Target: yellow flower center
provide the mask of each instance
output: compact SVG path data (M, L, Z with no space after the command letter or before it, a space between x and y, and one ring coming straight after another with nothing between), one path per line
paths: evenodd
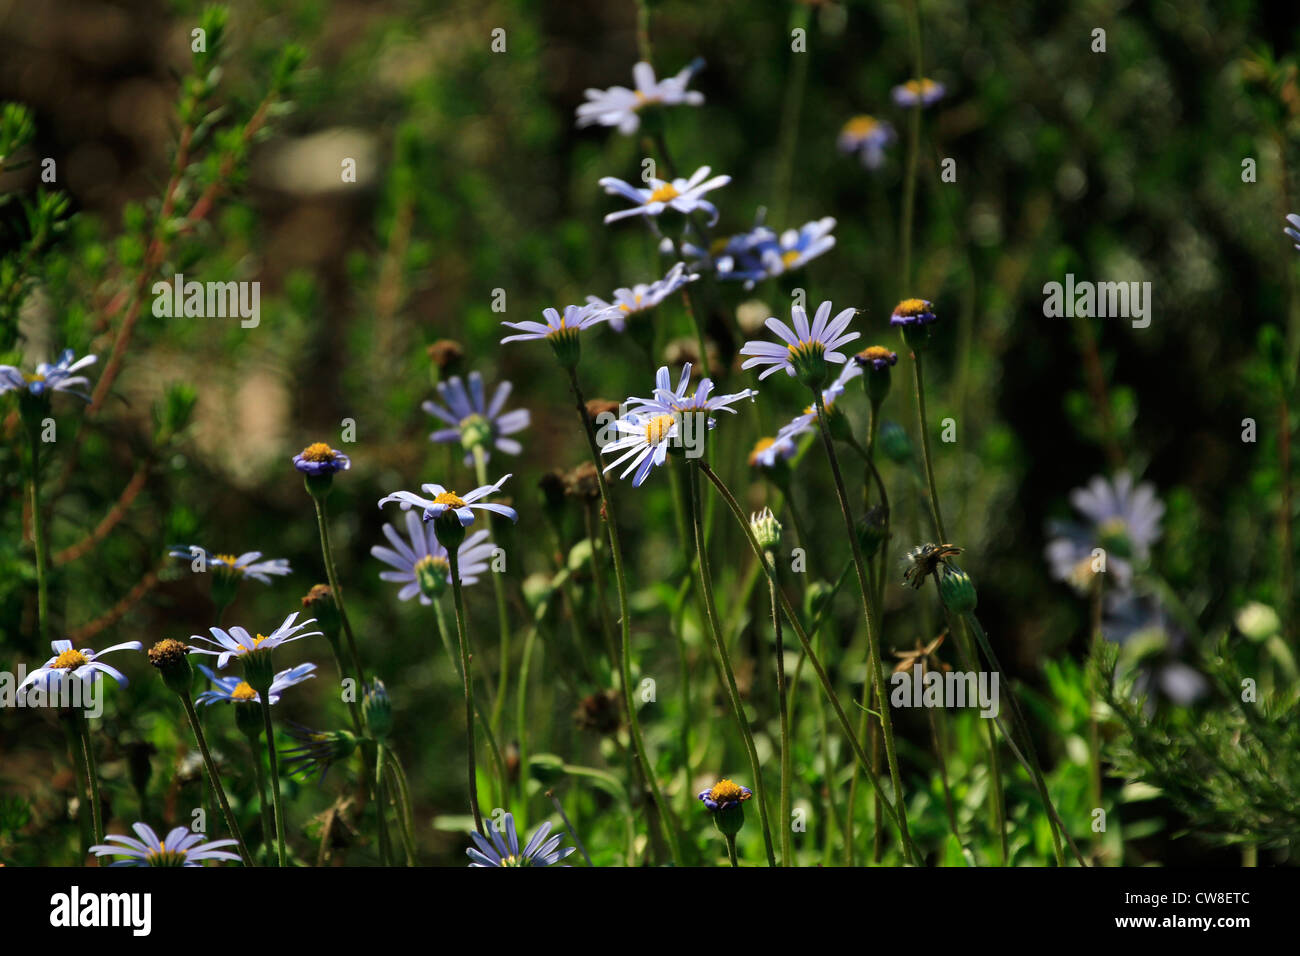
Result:
M798 260L802 253L796 249L792 249L782 254L782 262L785 267L790 267Z
M34 373L29 374L25 373L23 375L25 382L29 383L44 382L46 377L42 374Z
M651 194L647 202L657 202L666 203L676 198L681 195L677 189L670 183L665 183L664 185L654 190Z
M418 575L422 572L440 574L445 577L450 571L450 566L448 558L443 556L426 555L415 564L413 570Z
M240 682L231 693L231 698L242 701L253 701L257 699L257 694L247 682Z
M335 451L326 443L317 442L306 447L301 454L305 460L315 462L326 462L333 461L336 456Z
M910 298L902 301L898 304L894 311L895 314L905 316L914 316L930 311L930 302L917 298Z
M446 491L437 495L433 500L435 504L443 504L453 509L457 509L465 507L465 501L455 493L450 491Z
M892 353L887 348L880 346L870 346L862 351L859 355L863 360L868 362L884 360L888 361Z
M751 466L756 465L759 454L775 444L775 439L771 437L763 437L758 440L751 451L748 461Z
M220 554L214 556L214 563L219 562L222 567L229 571L243 574L243 567L237 564L237 556L230 554Z
M868 115L861 115L848 120L843 129L844 133L857 138L862 138L872 133L879 125L878 121Z
M744 800L744 792L740 786L728 779L723 779L713 786L710 792L711 799L719 803L727 801Z
M152 850L147 853L146 860L149 865L154 867L183 866L188 856L184 851L165 850Z
M87 658L79 651L75 649L70 649L62 652L51 666L58 669L70 670L88 663Z
M653 446L661 443L667 439L668 433L677 420L673 415L663 414L654 417L646 423L645 428L646 443Z
M267 637L261 634L257 634L253 640L253 648L246 648L242 645L240 645L239 649L233 652L237 655L249 653L258 649L261 643L267 640Z

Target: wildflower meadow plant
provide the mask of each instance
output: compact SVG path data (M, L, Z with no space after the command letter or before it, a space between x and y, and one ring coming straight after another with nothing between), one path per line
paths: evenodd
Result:
M333 12L248 19L243 8L171 6L164 35L190 38L187 63L160 44L146 94L126 61L156 22L67 71L17 50L10 78L95 90L121 148L106 166L99 118L74 96L43 95L41 111L0 102L0 201L10 213L0 267L0 555L0 736L6 743L0 863L296 869L447 864L474 867L1146 866L1198 860L1289 865L1300 829L1299 494L1300 350L1300 214L1290 214L1297 62L1283 40L1254 46L1253 3L1216 17L1180 8L1179 35L1215 37L1167 56L1168 19L1129 8L1111 46L1052 21L959 4L944 13L915 2L876 15L854 4L795 3L771 56L754 47L761 23L638 0L595 16L555 18L534 5L356 5L344 30ZM1105 323L1145 281L1156 291L1153 325ZM339 880L337 912L294 928L365 922L367 903ZM1080 292L1066 317L1036 301L1063 279ZM164 124L154 115L165 63L182 69ZM282 872L275 891L292 916L297 879ZM1267 143L1263 163L1228 146Z

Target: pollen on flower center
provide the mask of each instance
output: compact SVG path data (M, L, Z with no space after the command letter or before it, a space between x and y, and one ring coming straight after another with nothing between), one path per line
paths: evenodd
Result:
M714 785L709 794L711 799L720 804L730 801L741 800L745 796L742 788L729 779L723 779Z
M894 310L895 315L906 316L913 316L925 313L930 310L930 303L925 300L917 298L912 298L901 301Z
M669 431L676 422L674 415L665 414L656 416L646 423L645 428L646 444L651 445L657 445L666 440Z
M305 448L301 454L304 460L314 462L329 462L334 460L336 456L334 450L327 444L319 442L312 444Z
M666 203L680 196L679 191L670 183L665 183L664 185L654 190L649 197L648 202L657 202Z
M457 509L465 507L465 501L455 493L450 491L446 491L437 495L433 500L435 504L443 504L453 509Z
M781 257L783 265L790 268L799 258L801 254L800 250L793 249L785 252Z
M873 117L864 115L855 117L848 122L845 127L845 132L856 137L864 137L874 131L879 124Z
M257 694L247 682L240 682L231 692L230 696L234 699L245 701L252 701L257 699Z
M70 649L62 652L51 666L58 669L70 670L83 665L88 662L84 655L79 651L75 649Z

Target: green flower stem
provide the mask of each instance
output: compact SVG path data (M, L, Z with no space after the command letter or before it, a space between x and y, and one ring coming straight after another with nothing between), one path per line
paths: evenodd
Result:
M559 799L551 789L546 792L561 819L569 835L586 861L589 867L594 865L582 841L578 836L575 828L566 813Z
M377 797L375 802L380 858L383 866L392 866L392 854L386 818L388 798L388 787L384 772L386 749L383 741L376 743L376 757L375 776Z
M739 868L735 839L734 835L727 834L725 837L730 863L733 868Z
M192 702L184 694L178 694L202 756L212 788L216 792L223 816L232 835L237 841L239 852L245 866L254 866L253 859L247 848L241 831L230 808L196 712Z
M268 756L270 778L269 782L273 804L276 833L278 866L283 867L287 866L284 816L278 770L277 748L275 743L269 702L266 698L270 694L262 694L262 713ZM222 794L223 804L225 799Z
M101 801L95 756L89 730L89 723L82 710L74 710L80 736L87 783L87 791L91 813L92 828L96 843L104 843L104 838Z
M832 438L827 423L827 414L820 389L813 389L818 421L846 528L861 594L870 660L869 673L879 705L879 715L887 762L894 792L901 836L905 846L911 844L906 815L906 808L893 731L891 711L884 687L883 668L876 625L876 615L873 611L874 602L869 585L859 539L853 519Z
M83 789L85 799L80 800L77 814L79 831L83 843L87 848L94 843L89 817L89 788L86 772L83 749L77 725L78 721L70 709L61 713L60 722L63 726L69 755L73 768L77 786Z
M1067 865L1060 839L1064 836L1080 865L1087 865L1060 818L1051 799L1032 740L1031 734L1020 709L1013 690L1008 695L1014 720L1023 741L1026 767L1043 802L1048 816L1053 838L1054 852L1059 866ZM962 617L991 666L1001 674L1005 674L980 623L973 612L967 612ZM999 715L997 719L1007 741L1014 746L1015 742Z
M492 573L491 577L493 585L498 622L499 639L500 671L496 698L493 705L491 724L494 733L499 734L508 692L510 649L510 625L504 581L500 573ZM473 455L477 479L479 486L490 485L487 475L487 458L481 445L476 445L473 450Z
M532 655L539 629L535 622L524 638L517 689L516 710L516 736L518 740L520 766L519 781L519 806L526 819L528 793L527 784L529 773L528 723L527 716L527 695L531 670Z
M629 722L629 730L636 756L657 809L674 864L681 865L682 859L676 820L671 808L663 796L651 763L647 755L633 694L630 655L630 610L628 603L626 579L616 517L609 494L593 426L586 412L585 402L574 370L569 368L568 373L578 415L581 421L595 468L605 514L619 602L621 638L620 668L622 689Z
M767 792L762 780L761 767L748 719L745 714L736 683L731 659L718 622L710 568L705 544L697 477L692 470L690 474L690 511L693 522L695 549L701 593L704 600L707 623L721 663L730 702L744 742L750 765L768 862L770 866L777 866L768 816Z
M467 762L467 780L470 805L476 829L481 835L485 834L478 801L476 773L474 705L473 683L471 669L471 657L469 649L457 549L451 548L448 552L459 648L460 667L464 691L465 707Z
M263 860L272 854L272 842L274 838L274 826L267 794L267 786L266 773L259 750L250 739L250 750L258 789L262 831L262 852Z
M346 610L333 558L327 516L327 507L324 495L312 494L313 498L326 573L332 596L339 613L340 618L347 641L359 692L364 686L363 672L357 646Z
M913 360L913 376L923 461L928 491L928 499L935 532L941 544L947 540L938 497L936 481L934 475L928 428L928 421L925 398L923 353L919 347L912 350Z
M860 765L868 769L867 777L876 793L882 795L882 805L902 837L905 858L910 863L918 862L919 858L909 834L903 826L893 801L884 796L874 775L869 772L870 762L845 713L828 675L814 651L798 616L770 568L764 567L774 587L783 612L799 639L806 659L811 665L846 737ZM714 486L743 530L755 555L761 559L762 551L739 504L725 484L705 462L697 466Z
M38 422L30 422L28 426L30 454L30 466L29 491L31 507L34 554L38 593L38 638L42 648L48 644L49 619L48 602L47 548L44 531L44 523L39 492L39 450L41 445Z
M765 560L774 572L769 579L770 607L775 638L775 658L781 741L780 813L779 827L782 852L782 866L787 867L795 865L790 836L791 808L791 789L793 774L789 709L784 657L784 642L780 608L775 587L776 574L775 559L771 552L765 552Z
M385 769L388 773L396 789L398 800L399 829L405 852L408 866L416 866L416 849L414 841L414 821L408 780L400 760L395 752L388 750L386 754Z
M473 703L475 713L486 737L503 794L506 783L506 773L504 761L497 745L495 736L492 732L480 701L475 697ZM436 629L440 640L459 677L463 680L464 673L456 647L452 643L450 630L447 625L440 601L434 600L433 605Z

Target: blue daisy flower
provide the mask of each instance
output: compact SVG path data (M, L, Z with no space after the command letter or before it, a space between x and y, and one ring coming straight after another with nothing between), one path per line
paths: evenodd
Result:
M633 135L640 126L640 111L651 107L683 104L697 106L704 102L703 94L686 89L692 77L705 63L698 58L674 76L657 81L653 69L648 62L639 62L633 67L634 90L618 85L605 90L587 89L584 94L587 101L576 108L577 127L593 125L616 127L624 135Z
M238 555L213 553L196 545L178 545L171 548L168 552L170 556L190 562L201 555L204 561L204 565L210 569L238 578L246 577L268 585L272 583L271 577L288 575L293 572L287 559L277 559L261 560L263 552L246 552Z
M635 204L630 208L610 213L603 218L606 224L625 218L638 215L656 217L670 208L685 215L701 210L708 215L710 227L717 222L720 213L712 203L702 198L704 193L726 185L731 181L730 175L720 175L709 179L710 167L704 166L696 170L689 179L676 178L670 182L652 177L648 180L649 188L637 188L615 177L604 177L598 181L609 195L619 195Z
M469 833L474 846L467 849L467 854L471 859L470 867L511 867L567 865L559 863L575 851L574 847L559 847L564 834L558 834L547 839L551 826L549 820L539 825L521 851L518 836L512 814L507 812L503 816L504 840L493 824L489 829L490 839L476 832Z
M118 644L97 652L89 648L75 649L70 640L51 641L51 648L55 653L45 664L29 673L15 690L20 691L26 686L41 682L45 690L58 690L65 682L77 679L88 685L99 672L110 676L121 686L128 686L129 680L119 671L97 659L106 654L122 650L142 651L141 641L131 641Z
M892 98L896 105L905 108L926 108L939 101L947 93L944 85L928 78L912 79L892 89Z
M13 390L23 391L34 397L39 397L52 392L67 392L89 402L91 396L82 390L90 384L88 378L73 374L97 362L97 356L91 354L76 360L73 349L65 349L55 363L40 363L33 374L26 374L15 366L0 365L0 394Z
M846 356L836 350L860 336L858 332L847 332L848 325L857 311L847 308L831 319L832 304L828 300L819 305L811 325L802 306L791 306L792 328L774 317L769 317L764 324L782 340L781 344L762 341L749 341L741 348L740 354L750 356L742 365L742 370L757 366L768 366L759 376L760 380L778 371L784 371L791 376L797 376L812 388L824 383L827 372L826 363L845 364Z
M403 584L397 595L399 600L406 601L418 594L422 604L429 605L442 588L451 582L448 552L438 540L433 523L424 523L415 511L406 511L407 540L390 524L383 525L383 533L393 547L373 546L370 553L396 570L379 572L381 580ZM488 531L484 529L467 536L457 552L461 584L469 585L478 582L479 575L489 572L489 561L497 546L488 540Z
M322 635L321 631L303 631L309 626L317 622L315 618L297 622L298 611L288 615L279 627L267 635L251 635L243 626L235 626L227 630L216 627L209 628L211 639L198 635L192 635L190 640L199 641L211 646L207 648L190 646L190 653L217 656L217 669L224 669L231 658L242 658L254 652L270 652L280 646L306 637Z
M1152 546L1161 536L1160 524L1165 508L1150 483L1136 484L1129 472L1120 472L1112 482L1101 476L1094 477L1085 488L1075 489L1070 496L1071 503L1088 521L1087 525L1071 522L1051 522L1048 528L1053 537L1047 544L1045 553L1053 578L1068 582L1083 594L1091 588L1095 548L1105 550L1107 573L1113 577L1115 587L1122 591L1131 587L1135 561L1142 562L1149 558Z
M609 314L608 323L617 332L623 332L629 318L649 311L687 284L700 278L699 274L686 271L685 263L677 262L663 278L647 284L637 284L630 288L615 289L611 303L594 296L587 296L588 306Z
M261 702L260 695L246 682L235 676L220 677L201 663L199 668L214 686L196 697L196 703L211 705L221 701L236 703ZM275 674L268 693L268 700L271 705L277 704L283 691L314 677L315 663L304 663Z
M473 464L473 447L484 447L485 457L489 457L485 447L489 445L507 454L518 455L522 450L520 443L508 437L528 427L531 421L528 409L520 409L504 412L503 408L512 391L511 382L502 381L488 402L486 398L482 379L478 371L468 375L468 389L458 376L437 384L437 388L445 407L426 400L421 407L425 412L438 418L450 426L430 433L430 441L437 443L460 442L467 450L465 464Z
M484 510L502 515L515 522L518 518L517 511L512 507L479 500L499 491L501 486L512 476L508 473L495 483L478 487L462 497L439 484L427 483L421 486L422 490L431 497L425 498L408 491L397 491L382 498L378 503L380 507L392 501L397 501L404 512L418 506L423 509L424 522L431 522L445 512L453 511L462 527L468 527L475 519L473 509Z
M891 314L890 321L891 326L909 328L925 326L937 321L937 316L933 310L933 305L930 301L918 298L911 298L900 301Z
M716 812L730 809L738 806L752 797L752 792L749 788L739 785L728 779L722 779L712 787L699 793L698 797L710 811Z
M236 846L238 841L231 839L202 842L205 834L193 832L183 825L173 828L161 841L150 826L138 821L133 828L139 839L117 834L108 834L104 839L111 842L90 847L90 851L100 857L122 857L109 866L151 867L174 866L197 867L207 860L240 860L239 854L221 848Z
M858 115L846 122L839 135L837 142L838 147L843 153L859 155L864 166L872 171L884 164L884 148L896 140L896 133L889 123L868 115Z
M692 412L709 413L720 410L735 413L736 409L728 407L742 399L751 398L759 393L753 389L745 389L741 392L712 396L713 381L707 377L701 379L692 395L688 393L692 363L684 363L677 386L672 388L668 365L658 368L653 398L628 398L627 405L644 413L659 414L675 414Z
M326 443L317 442L311 444L293 458L294 467L307 476L314 477L333 474L340 471L348 470L351 464L349 456L332 448Z

